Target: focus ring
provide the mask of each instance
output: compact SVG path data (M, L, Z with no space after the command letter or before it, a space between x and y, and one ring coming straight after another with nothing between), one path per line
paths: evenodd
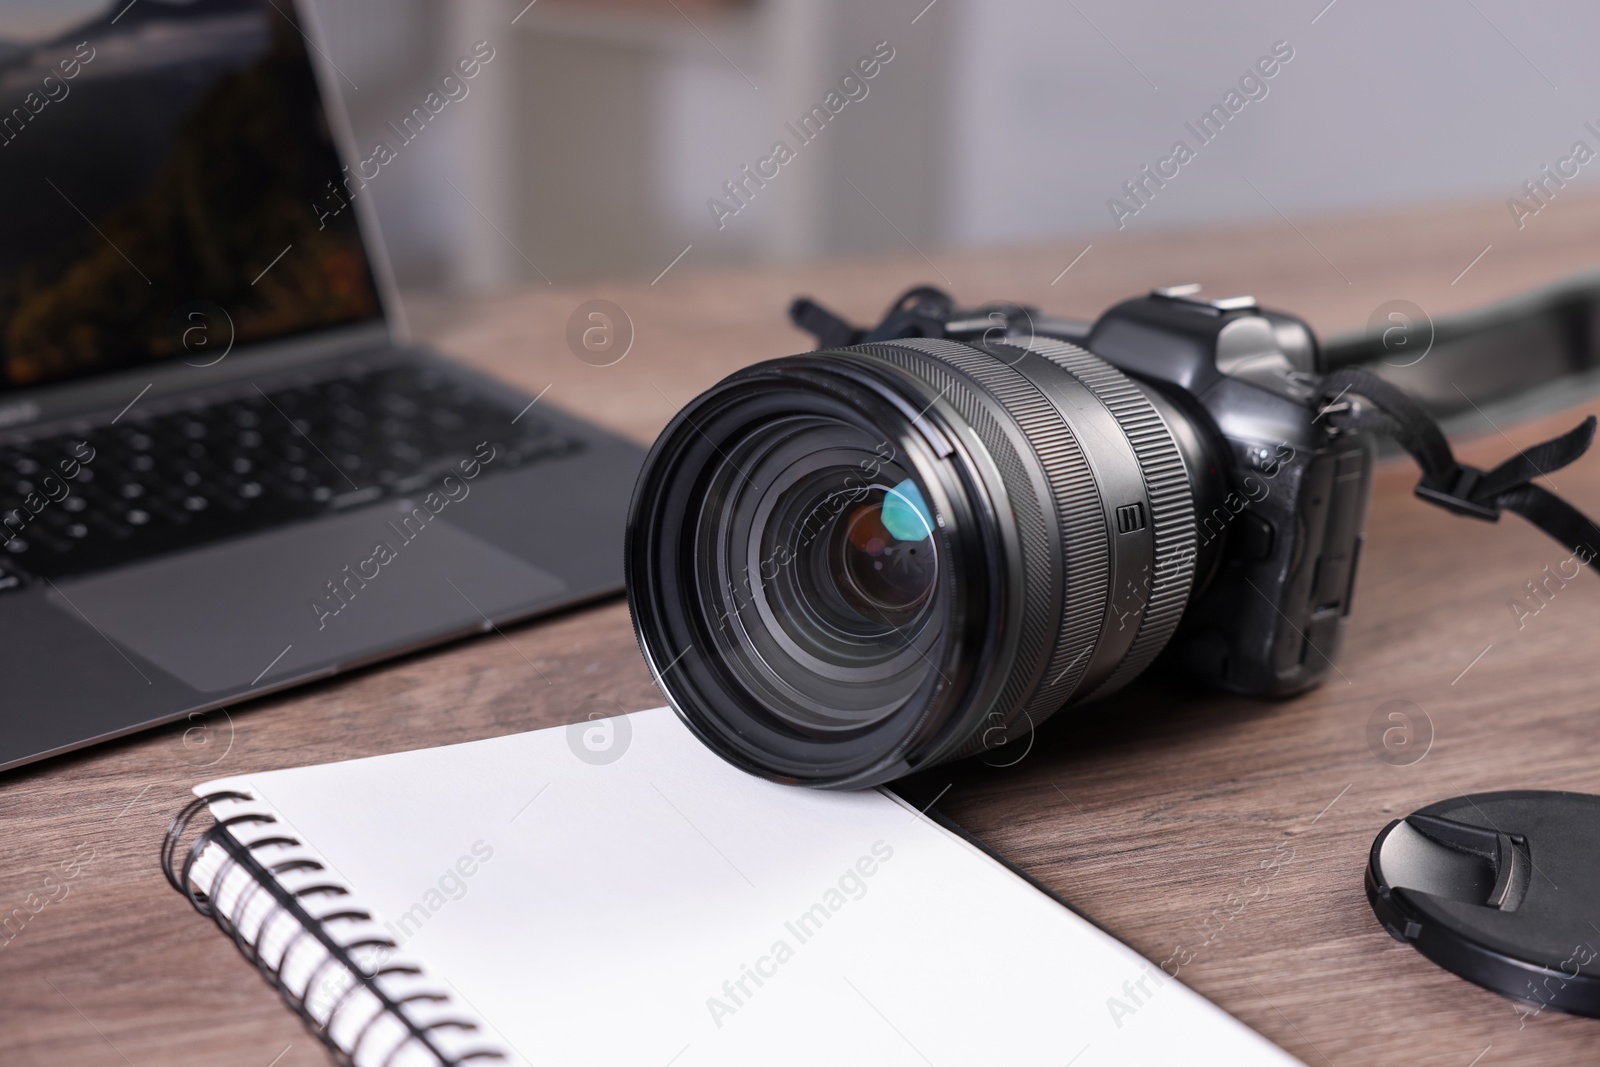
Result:
M929 356L969 378L1005 411L1037 458L1037 466L1024 463L1009 439L965 389L945 393L959 413L972 424L1002 473L1024 543L1022 647L1026 650L996 706L1006 715L976 731L953 755L966 756L1019 734L1064 705L1090 663L1109 601L1111 546L1099 487L1074 431L1029 378L995 356L962 343L940 339L894 341L868 349L923 377L927 372L883 350L902 347ZM1043 486L1027 473L1030 466L1044 474ZM1047 525L1059 532L1059 548L1053 543ZM933 381L935 388L946 389L946 382Z
M1112 413L1132 444L1145 478L1155 549L1154 572L1148 577L1149 589L1136 638L1116 670L1085 699L1092 699L1112 693L1143 671L1169 642L1187 604L1194 576L1196 537L1192 493L1184 462L1165 422L1142 391L1119 370L1080 347L1066 343L1036 339L1022 345L1055 363L1089 388Z

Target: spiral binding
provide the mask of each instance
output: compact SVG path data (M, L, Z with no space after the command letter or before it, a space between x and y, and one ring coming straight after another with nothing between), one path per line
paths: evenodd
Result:
M449 995L424 989L396 997L380 986L378 979L391 975L422 976L420 968L406 964L387 964L367 970L350 954L358 950L397 950L400 945L388 937L363 937L342 943L329 929L330 922L373 921L368 911L342 907L317 917L302 902L321 897L347 897L349 889L331 882L316 882L290 892L278 879L288 873L324 871L322 862L299 856L266 867L254 853L268 846L301 847L301 842L290 836L271 833L245 844L231 831L234 826L277 823L274 814L250 811L218 820L197 835L186 851L179 846L193 819L212 804L223 801L255 802L247 792L219 791L192 800L170 823L162 847L162 869L169 883L201 914L211 918L325 1047L338 1067L355 1067L356 1058L377 1023L387 1018L399 1023L404 1032L380 1062L387 1067L407 1048L424 1050L441 1067L458 1067L471 1061L505 1060L504 1052L482 1047L447 1055L435 1035L446 1030L474 1032L480 1028L472 1021L446 1016L424 1024L414 1020L406 1005L424 1003L449 1004ZM357 991L365 989L380 1006L360 1028L347 1049L332 1037L335 1021ZM340 993L324 1020L319 1021L306 1002L326 968L336 963L355 979ZM314 938L327 953L297 991L284 980L281 971L304 937ZM271 925L286 916L298 927L278 954L276 963L262 956L262 946ZM261 891L270 895L274 905L256 926L256 937L248 938L242 929L249 904ZM218 906L222 887L236 867L251 881L227 913ZM200 884L194 867L213 845L227 855L205 886Z

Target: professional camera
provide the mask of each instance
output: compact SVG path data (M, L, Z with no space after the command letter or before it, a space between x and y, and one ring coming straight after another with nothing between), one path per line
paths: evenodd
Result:
M1118 303L1092 324L1046 317L1016 304L960 311L942 291L920 287L904 295L875 329L857 329L803 298L790 314L822 344L816 352L756 364L726 378L681 411L656 441L637 486L626 538L626 579L636 634L656 680L693 732L731 763L774 780L828 787L864 787L1018 739L1058 710L1107 697L1157 661L1223 690L1279 698L1313 687L1335 666L1350 608L1377 433L1397 438L1424 466L1419 497L1480 519L1516 510L1571 547L1600 539L1585 517L1529 480L1575 459L1591 442L1595 419L1487 473L1457 464L1432 418L1390 383L1357 368L1324 373L1316 337L1300 318L1259 308L1252 298L1203 299L1191 284Z

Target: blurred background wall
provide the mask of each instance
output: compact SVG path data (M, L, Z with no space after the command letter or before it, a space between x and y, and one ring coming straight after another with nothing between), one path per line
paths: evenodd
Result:
M1564 0L1533 7L1510 0L1425 0L1400 6L1373 0L1238 0L1224 4L1046 0L535 0L316 0L359 146L397 139L397 126L480 40L495 50L465 99L449 104L384 169L372 190L403 285L468 291L611 274L653 277L680 255L690 265L795 259L877 250L1113 239L1117 234L1281 215L1288 219L1460 198L1514 198L1536 209L1527 181L1548 201L1600 175L1600 161L1562 164L1580 138L1600 150L1600 68L1589 54L1600 35L1600 6ZM883 41L893 53L870 80L839 90L840 80ZM761 186L749 177L782 139L795 155ZM819 105L830 117L808 144L791 128ZM1277 47L1279 60L1270 79L1255 67ZM1162 164L1182 138L1193 158ZM1541 168L1578 172L1556 183ZM1215 104L1227 118L1200 126ZM724 185L743 180L743 204ZM1528 214L1522 225L1557 224Z

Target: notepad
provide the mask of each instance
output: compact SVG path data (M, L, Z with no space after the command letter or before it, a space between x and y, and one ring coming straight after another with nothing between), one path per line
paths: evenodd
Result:
M957 833L885 791L824 792L766 782L727 765L697 741L668 708L441 748L221 779L197 787L218 827L194 846L172 846L180 880L235 937L325 1041L365 1064L491 1063L669 1067L852 1064L914 1067L970 1065L1287 1065L1294 1059Z

